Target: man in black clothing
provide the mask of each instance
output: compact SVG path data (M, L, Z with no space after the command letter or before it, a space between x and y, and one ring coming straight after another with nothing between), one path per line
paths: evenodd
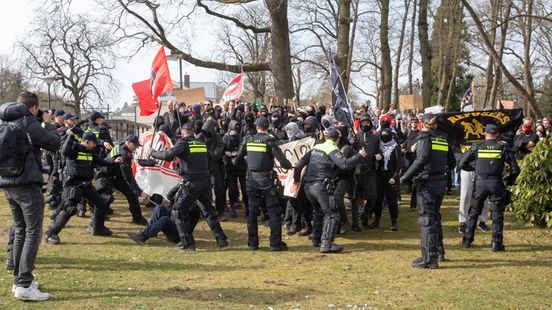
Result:
M492 212L493 223L492 228L492 251L504 251L503 238L503 227L505 203L505 185L503 182L503 177L506 163L510 166L510 172L508 178L506 178L506 185L512 185L519 173L519 168L513 152L504 143L497 141L498 131L497 125L490 124L485 127L485 141L473 145L465 154L460 163L460 167L464 170L469 171L475 171L475 176L473 200L469 212L469 218L467 230L464 235L462 245L467 248L470 247L474 240L474 236L478 217L481 215L485 199L489 198L490 208ZM475 167L469 164L475 160Z
M195 242L192 232L188 208L197 200L201 203L200 207L203 214L206 218L207 222L217 241L218 247L224 247L228 245L227 238L222 229L216 212L212 205L212 187L208 164L208 151L205 143L195 138L192 124L188 123L182 126L181 134L181 138L172 149L163 152L159 151L154 151L150 154L152 158L170 161L177 159L179 164L178 168L178 172L182 179L180 187L180 193L174 206L172 212L176 222L181 241L177 246L177 249L189 251L195 251Z
M322 253L335 253L343 251L343 247L334 243L335 235L337 231L340 218L339 213L334 203L329 203L333 199L334 181L337 176L338 169L346 170L355 167L368 153L363 149L356 155L349 158L345 158L337 146L339 140L341 135L339 130L335 127L331 125L324 133L327 140L323 143L317 144L311 149L299 160L294 168L294 184L292 190L297 190L301 177L301 172L303 167L307 166L307 168L304 179L307 198L313 207L314 211L313 218L313 247L319 247Z
M225 155L224 159L226 163L226 168L228 192L229 199L232 215L233 217L237 216L236 211L236 207L240 192L241 192L242 199L247 217L248 211L248 202L246 186L246 181L247 167L246 162L242 159L238 160L236 157L238 151L242 140L240 133L241 129L240 123L238 121L232 120L229 124L228 132L224 135L223 139ZM239 182L239 188L238 185L238 180Z
M268 211L270 230L270 251L282 251L287 250L287 245L281 240L282 230L282 226L281 209L278 202L278 195L275 184L277 178L274 170L274 158L276 158L284 169L291 169L292 165L286 158L280 149L276 144L277 140L274 136L268 134L269 122L265 117L259 117L255 122L257 133L247 138L242 144L236 155L237 161L247 156L248 175L247 182L247 194L249 201L248 228L248 246L250 250L254 251L259 248L258 232L258 222L257 215L262 202L264 202Z
M366 149L367 155L356 168L355 173L356 184L355 197L352 201L352 227L358 228L358 220L360 199L364 200L365 205L363 214L361 216L362 223L364 227L369 227L368 221L369 215L374 212L375 205L377 198L377 179L376 174L377 162L382 159L381 152L379 146L379 139L377 135L373 134L373 130L372 121L370 115L364 114L360 119L360 131L357 135L357 141L354 146L356 150Z
M33 271L42 233L42 225L44 214L44 198L41 187L43 182L40 164L40 148L52 152L57 150L60 146L60 139L55 132L49 132L42 128L35 117L38 111L38 98L34 93L24 92L19 95L17 103L6 103L0 106L0 120L18 126L21 133L17 144L20 148L16 154L2 154L10 156L21 156L23 170L20 174L13 176L0 176L0 188L2 188L12 213L15 232L12 254L14 263L13 282L15 290L15 297L28 300L45 300L49 298L48 294L39 292L37 283L33 281ZM8 152L9 150L2 148L0 152Z
M132 223L139 225L147 225L147 220L142 216L140 204L138 197L147 201L148 197L137 184L132 171L133 152L140 146L139 140L136 135L129 135L125 141L114 146L107 158L111 161L121 158L123 162L119 165L113 165L100 169L97 177L96 184L98 192L102 195L112 196L114 190L121 192L125 197L129 205L129 209L132 216Z
M417 117L413 117L410 121L410 125L405 142L403 144L403 150L405 162L404 164L405 172L414 161L416 157L416 153L413 147L416 142L420 132L418 128L419 121ZM411 198L410 207L409 211L416 211L416 201L417 191L412 181L408 183L409 191L411 194Z
M95 167L100 166L105 167L112 163L100 158L95 152L97 145L97 139L94 133L90 132L85 132L79 142L72 130L68 130L65 134L69 137L65 142L62 149L62 154L65 158L65 173L67 178L64 180L63 201L63 208L57 215L46 232L45 239L47 243L56 244L60 244L59 234L69 220L76 212L77 204L83 200L83 198L95 208L88 231L93 235L102 236L111 236L112 232L104 226L106 215L106 209L109 203L110 198L99 194L92 184ZM113 164L118 164L123 163L123 158L118 158L113 161Z
M516 159L519 160L523 159L526 155L530 154L537 143L538 143L539 139L538 135L535 133L532 119L525 119L522 124L522 128L515 137L514 142L514 147L516 151Z
M213 184L215 195L215 207L220 221L226 221L224 212L226 207L225 178L225 169L223 161L224 149L224 144L221 137L217 131L217 122L214 120L208 120L203 124L202 128L200 140L203 140L207 146L209 162L209 170L211 177L211 183Z
M420 227L421 237L421 247L422 257L415 259L412 263L412 267L434 269L438 268L438 261L445 261L445 255L440 211L440 207L446 191L446 170L454 168L456 163L454 155L445 136L441 136L435 131L437 120L433 114L429 113L422 116L423 128L419 138L416 144L416 158L412 164L401 179L401 183L405 183L415 178L418 196L417 198L419 217L418 223Z

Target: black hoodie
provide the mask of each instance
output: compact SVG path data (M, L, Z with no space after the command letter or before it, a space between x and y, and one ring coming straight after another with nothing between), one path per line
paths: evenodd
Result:
M26 105L22 103L15 103L6 103L0 106L0 120L17 124L24 121L20 137L20 147L19 156L25 156L25 166L22 174L16 177L0 177L0 187L9 187L35 185L42 185L43 181L40 165L40 149L44 149L51 152L57 151L60 146L60 138L55 131L48 131L42 127L36 119L30 112ZM29 145L28 137L30 137L33 146Z
M223 165L222 158L224 154L224 145L220 136L217 131L217 122L214 120L208 120L203 124L201 138L207 146L209 161L209 167L211 172L214 172L221 168L221 165Z

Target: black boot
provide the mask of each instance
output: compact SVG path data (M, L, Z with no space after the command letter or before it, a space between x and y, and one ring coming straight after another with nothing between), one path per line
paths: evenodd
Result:
M309 236L312 232L312 226L309 225L307 226L301 230L298 234L300 236Z
M270 250L271 252L286 251L288 250L287 244L286 243L282 241L280 244L281 245L271 246L270 245Z
M413 261L411 265L413 268L432 269L436 269L438 268L438 264L437 259L433 258L430 258L430 261L426 263L422 256Z
M135 218L132 220L132 224L140 225L145 226L148 224L147 218L146 220L143 216L139 218Z
M502 243L496 242L493 241L492 243L492 247L491 247L493 252L500 252L505 251L505 248L503 244Z
M374 229L379 228L380 222L379 218L378 220L377 218L373 223L368 225L367 228L372 229Z
M110 236L113 234L111 230L110 230L106 227L102 225L103 226L89 226L89 233L94 236Z
M322 253L338 253L342 251L343 251L344 248L343 247L331 242L327 240L323 240L321 244L320 251Z
M218 237L216 238L217 246L221 248L223 248L229 245L228 244L228 243L225 236L221 236L223 237Z

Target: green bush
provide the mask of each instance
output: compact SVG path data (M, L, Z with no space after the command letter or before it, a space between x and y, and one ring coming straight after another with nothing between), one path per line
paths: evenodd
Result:
M516 181L516 185L510 187L513 201L509 208L514 214L525 221L541 226L552 227L552 139L548 138L538 143L532 153L526 156L523 160L519 162L521 172Z

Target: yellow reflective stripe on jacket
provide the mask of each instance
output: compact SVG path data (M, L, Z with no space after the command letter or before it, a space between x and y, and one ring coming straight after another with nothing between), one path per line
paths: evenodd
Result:
M432 146L432 150L448 152L449 148L448 143L445 139L439 138L432 138L431 140Z
M247 152L261 152L266 153L267 151L267 145L266 143L262 143L248 142L246 146L247 148Z
M118 155L119 155L120 145L115 145L112 149L110 153L110 157L112 158Z
M333 140L326 140L324 143L318 144L314 146L314 148L323 152L327 155L336 150L340 151L336 144Z
M189 147L190 153L207 153L207 149L206 144L203 143L198 141L189 141L188 145Z
M95 134L96 138L99 138L100 132L99 130L96 130L88 128L86 131L87 132L91 132Z
M86 153L82 152L78 152L77 161L93 161L93 155Z
M494 159L501 158L502 154L502 150L494 150L490 149L492 150L478 150L477 153L478 158L489 159Z

